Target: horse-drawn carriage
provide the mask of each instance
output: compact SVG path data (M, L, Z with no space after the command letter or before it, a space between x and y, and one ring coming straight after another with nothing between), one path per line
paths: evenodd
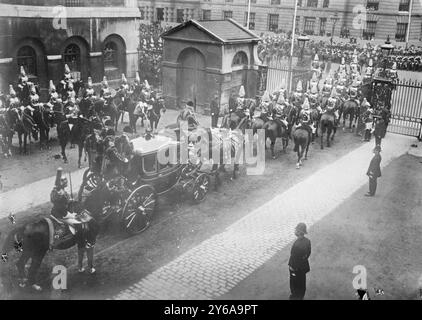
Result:
M191 163L181 163L179 155L181 144L177 141L168 137L160 135L154 136L150 135L132 140L133 151L129 159L118 156L117 170L110 170L110 166L116 168L116 163L113 164L113 153L104 153L100 161L101 165L99 170L93 165L86 170L78 195L80 201L98 187L105 183L111 195L104 205L100 222L104 221L112 215L117 215L124 229L131 234L136 234L145 230L149 225L157 204L158 196L165 194L174 189L187 195L195 204L204 200L209 189L210 179L208 174L199 170L199 168ZM175 155L174 159L167 161L171 155Z

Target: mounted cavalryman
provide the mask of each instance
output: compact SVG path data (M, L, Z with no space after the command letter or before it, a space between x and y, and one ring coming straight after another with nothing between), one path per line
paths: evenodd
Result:
M100 98L104 100L104 105L108 105L109 104L112 97L111 90L110 90L106 76L103 77L101 92L100 90Z
M93 82L91 77L88 77L87 84L87 88L85 90L84 96L87 96L89 99L94 100L96 99L96 96L95 91L93 86Z
M297 108L299 109L301 106L304 96L303 91L302 82L303 81L299 80L296 87L296 91L293 94L294 99L293 101L293 105Z
M34 109L38 106L39 102L39 95L38 95L34 84L32 83L30 87L29 102L29 104L32 109Z
M60 102L59 95L56 90L56 88L52 80L50 80L49 83L49 93L48 104L51 108L55 102Z
M335 123L337 123L339 119L339 115L337 106L339 101L337 97L336 90L334 87L331 92L331 94L327 102L327 111L332 112L333 112L335 121Z
M309 134L310 139L311 138L314 131L314 129L313 124L311 118L311 111L309 102L308 98L305 98L301 110L299 114L300 124L295 128L299 128L299 127L303 128L307 130Z
M10 86L9 84L9 91L10 97L9 97L7 105L9 106L7 107L11 109L14 108L19 108L21 103L19 98L17 97L16 92L11 84Z

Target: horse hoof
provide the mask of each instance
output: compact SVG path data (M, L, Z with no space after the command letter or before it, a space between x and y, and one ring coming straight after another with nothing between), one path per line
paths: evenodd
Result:
M296 166L296 169L300 169L300 165L298 163Z
M33 284L31 287L32 289L38 292L42 291L42 287L36 284Z

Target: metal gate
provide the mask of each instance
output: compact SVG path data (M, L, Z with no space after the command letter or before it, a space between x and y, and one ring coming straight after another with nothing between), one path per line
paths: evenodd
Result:
M422 138L422 83L417 81L401 80L397 84L395 89L392 94L391 101L391 120L388 126L388 132L417 137L421 140Z

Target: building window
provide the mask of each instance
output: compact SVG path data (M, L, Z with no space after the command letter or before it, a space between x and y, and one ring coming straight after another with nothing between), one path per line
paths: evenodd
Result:
M211 10L202 10L202 19L205 20L211 20Z
M232 18L233 14L233 12L231 11L223 11L223 19L228 19Z
M278 25L279 15L277 14L269 14L268 17L268 30L270 31L274 31L278 30Z
M366 24L362 35L365 40L370 40L373 38L375 38L375 34L377 22L375 21L366 21Z
M368 0L367 2L366 9L372 11L377 11L379 8L379 1L377 0Z
M323 3L323 8L328 8L329 6L329 0L324 0Z
M225 2L233 2L233 0L225 0Z
M280 5L281 3L281 1L279 0L271 0L271 5Z
M117 47L116 43L110 42L109 42L105 45L103 53L104 63L104 68L108 70L111 70L118 69Z
M65 0L65 6L68 7L78 7L82 6L82 1L80 0Z
M249 21L249 28L250 30L254 30L255 28L255 14L254 12L250 12ZM244 26L247 27L248 13L249 12L245 12Z
M64 57L64 63L67 64L72 72L80 72L81 68L81 55L79 46L75 44L69 44L71 45L67 46L64 52L63 59Z
M313 35L314 33L315 22L315 18L311 17L305 17L304 26L304 33L308 35Z
M296 19L295 32L298 33L299 33L300 19L302 18L299 16L298 15Z
M235 66L243 65L247 65L248 64L248 60L247 55L243 52L238 52L234 57L232 63L232 67Z
M318 4L318 0L307 0L307 7L314 7L316 8Z
M399 11L406 12L410 11L409 10L410 2L410 0L400 0L399 7Z
M34 49L32 47L28 46L23 46L25 47L20 48L17 53L17 64L19 68L19 70L22 65L24 67L25 71L28 75L31 75L36 76L37 74L36 53Z
M408 24L406 23L397 23L397 29L395 37L396 41L405 41L406 37L407 30Z
M184 9L177 9L176 14L177 15L176 20L177 18L176 22L178 23L182 23L184 20Z
M320 36L324 36L326 31L327 18L320 18L320 29L319 34Z
M297 0L297 5L298 7L302 7L302 0Z
M157 17L157 21L163 21L164 19L164 9L162 8L156 8Z

